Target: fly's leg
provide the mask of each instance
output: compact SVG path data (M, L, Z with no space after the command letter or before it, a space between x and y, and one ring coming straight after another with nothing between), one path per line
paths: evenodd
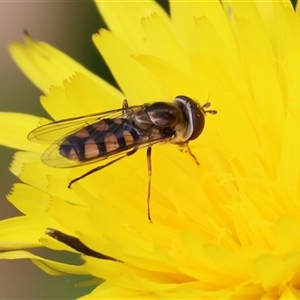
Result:
M147 158L148 176L148 189L147 200L147 204L148 220L149 220L151 224L152 222L150 211L150 205L151 187L152 169L151 156L152 148L150 145L147 149Z
M188 144L189 143L185 143L178 145L179 147L179 151L182 152L187 152L194 161L198 167L200 164L197 159L195 155L192 152Z
M128 107L129 107L127 99L124 99L122 105L122 112L124 118L128 112Z
M198 167L200 164L197 159L195 155L194 155L190 149L189 145L187 143L186 148L187 153L193 158L193 159L197 165Z
M212 104L208 101L203 105L202 104L201 108L204 112L205 113L209 113L213 115L218 113L217 112L216 110L208 110L205 108L209 108L211 105Z
M124 155L113 160L109 162L104 165L99 166L87 172L79 177L75 178L76 179L71 180L68 186L68 188L72 188L70 187L76 182L92 174L105 168L122 159L123 158L127 157L133 154L138 150L136 148L128 152Z

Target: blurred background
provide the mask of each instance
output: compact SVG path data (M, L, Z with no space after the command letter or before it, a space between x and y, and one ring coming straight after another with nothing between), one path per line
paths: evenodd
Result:
M47 117L40 105L39 100L41 93L21 72L11 59L7 50L9 43L16 40L23 41L23 31L27 30L34 39L46 42L61 50L94 72L114 84L114 81L107 68L93 44L91 38L92 34L97 32L100 28L105 26L92 0L68 1L26 1L0 1L0 111L20 112ZM49 276L27 260L18 260L10 261L0 260L0 299L74 299L89 292L93 288L79 288L74 286L86 278L75 276ZM5 199L12 185L20 180L10 173L8 169L15 150L0 146L0 168L1 172L0 189L0 220L21 214ZM79 262L78 256L62 253L51 252L44 249L39 249L30 252L46 257L62 261ZM168 0L161 0L160 3L167 8ZM1 128L0 130L9 130L9 128Z

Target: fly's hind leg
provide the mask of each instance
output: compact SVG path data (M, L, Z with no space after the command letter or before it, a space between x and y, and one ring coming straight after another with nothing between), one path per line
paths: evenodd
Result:
M127 157L133 154L137 151L137 148L134 148L134 149L119 157L109 162L104 165L99 166L87 172L79 177L75 178L76 179L71 180L68 186L68 188L72 188L70 187L76 182L92 174L105 168L122 159L123 158Z
M151 157L152 147L150 146L148 146L147 151L147 158L148 176L148 186L147 203L147 207L148 219L152 224L152 221L150 211L150 204L151 188L151 184L152 170L152 166Z

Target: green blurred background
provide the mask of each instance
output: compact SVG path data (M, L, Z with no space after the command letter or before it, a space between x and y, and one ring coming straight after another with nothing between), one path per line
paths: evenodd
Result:
M115 82L91 41L91 36L100 28L105 26L92 0L82 0L80 1L34 1L30 2L24 1L0 1L0 111L7 111L27 113L48 117L39 104L40 91L21 73L8 54L7 47L10 42L16 40L23 41L23 30L27 30L34 39L42 40L60 49L93 71L113 83ZM73 276L49 276L27 260L17 261L0 261L0 299L72 299L88 293L89 288L78 288L74 285L84 279ZM7 170L15 150L0 147L0 168L1 172L0 189L0 220L21 214L6 201L5 195L9 192L12 185L19 181ZM78 256L41 250L32 252L48 257L56 258L62 261L68 260L79 263ZM161 0L160 2L168 11L168 4L166 0ZM0 128L0 130L9 130L9 128Z

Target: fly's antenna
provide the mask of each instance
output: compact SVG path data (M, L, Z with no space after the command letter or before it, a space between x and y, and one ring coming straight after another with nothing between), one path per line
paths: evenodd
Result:
M205 114L208 113L212 115L216 115L218 112L214 109L205 109L208 108L211 106L211 102L209 100L210 96L208 96L208 98L206 102L207 103L204 103L201 107L201 108L204 112Z
M211 105L211 101L210 103L209 98L206 103L201 106L201 108L205 114L208 113L213 115L217 114L217 110L211 110L206 108L209 108Z

